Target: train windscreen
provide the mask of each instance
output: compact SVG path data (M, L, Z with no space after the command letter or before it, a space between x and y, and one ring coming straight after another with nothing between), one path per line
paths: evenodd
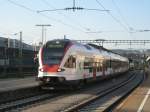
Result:
M43 64L46 65L53 65L60 64L61 61L63 57L65 48L68 42L60 41L49 41L51 42L47 42L47 43L43 48Z

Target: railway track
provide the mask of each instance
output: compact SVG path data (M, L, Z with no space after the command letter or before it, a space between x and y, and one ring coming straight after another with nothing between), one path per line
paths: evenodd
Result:
M129 73L127 77L112 79L111 79L108 81L102 81L102 83L90 86L88 84L87 86L82 88L79 90L66 92L62 91L61 92L59 91L51 93L52 92L47 93L47 92L29 97L20 99L15 101L8 102L3 104L0 104L0 111L12 111L37 112L49 112L49 110L53 112L58 111L64 112L79 111L85 111L89 110L92 111L92 112L97 110L98 107L99 109L99 111L105 111L111 110L114 105L112 107L112 104L118 100L117 96L121 96L121 92L115 93L116 90L120 91L120 88L125 87L129 83L134 82L136 86L142 81L140 76L143 76L141 75L134 75L133 73ZM132 81L136 79L137 78L141 80L136 81ZM133 89L130 84L130 91L133 90ZM124 88L122 91L126 90L127 91L128 90ZM124 96L127 94L123 94ZM113 98L113 100L109 100ZM122 98L122 97L119 98L119 99ZM129 94L129 89L128 92ZM45 110L47 109L48 111Z
M33 96L28 97L15 100L7 102L0 104L0 112L9 111L15 110L19 111L19 109L31 104L37 103L47 99L49 99L57 96L59 94L44 92L40 93L41 94L37 93Z
M108 98L106 98L106 96L108 97L108 94L112 93L115 95L113 92L115 91L114 88L118 90L123 86L128 85L127 83L131 82L135 82L132 80L136 80L136 78L140 79L136 84L140 82L142 77L138 77L143 75L139 74L138 75L131 73L127 75L122 77L117 77L119 78L112 79L105 81L101 81L102 83L95 84L91 86L87 85L83 88L79 90L70 92L71 93L64 94L60 96L53 98L48 101L44 103L39 104L41 105L32 106L25 108L26 109L22 111L25 112L50 112L48 111L55 112L64 112L81 111L86 111L91 109L91 107L87 108L84 109L85 106L89 105L89 103L93 102L100 98L102 100L103 98L103 102L101 102L100 106L104 105L105 102L110 102L115 103L109 99L110 97ZM108 106L109 105L105 105L105 110ZM94 110L95 109L91 110L93 112ZM119 96L121 94L120 92ZM125 93L124 91L123 93ZM120 86L117 86L118 85Z
M106 89L107 90L97 92L97 95L90 98L76 105L72 105L71 107L64 110L61 112L71 112L75 111L80 112L106 112L110 111L111 112L116 105L121 101L131 92L143 81L144 77L141 72L141 74L139 75L133 75L132 77L125 81L120 83L121 84L113 85L113 86ZM136 80L136 81L133 80L137 79Z

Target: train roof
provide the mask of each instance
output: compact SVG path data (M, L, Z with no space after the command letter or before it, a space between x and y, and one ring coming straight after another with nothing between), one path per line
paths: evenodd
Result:
M122 56L121 55L112 51L107 49L102 46L100 46L93 44L89 43L88 45L89 45L99 50L102 50L115 54Z
M67 39L52 39L54 40L50 40L45 43L48 43L54 41L58 41L65 42L69 42L73 40Z
M79 43L73 40L67 39L53 39L55 40L50 40L45 43L45 44L49 44L48 43L56 41L57 42L58 41L66 43L68 42L69 43Z
M125 57L124 57L117 53L112 52L112 51L105 48L104 47L93 44L89 43L90 44L86 44L84 45L86 48L90 46L94 48L96 50L100 51L102 55L108 58L112 58L116 60L128 61L127 60L129 59ZM90 49L92 50L91 47Z
M86 51L84 52L90 53L94 53L98 55L100 54L98 53L103 54L101 55L108 58L112 58L118 60L127 61L128 59L116 53L112 52L112 51L105 48L104 47L89 43L90 44L83 44L73 40L65 39L56 39L48 41L47 41L45 45L51 42L58 41L66 43L71 43L79 47L78 50L81 49Z

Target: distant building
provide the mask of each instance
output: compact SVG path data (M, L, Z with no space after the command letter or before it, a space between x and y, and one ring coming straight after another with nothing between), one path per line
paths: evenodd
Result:
M0 37L0 47L4 47L15 48L19 48L20 46L20 41L16 39L12 39L3 37ZM22 43L22 49L27 50L38 51L39 49L39 47L37 46L30 45L23 42Z

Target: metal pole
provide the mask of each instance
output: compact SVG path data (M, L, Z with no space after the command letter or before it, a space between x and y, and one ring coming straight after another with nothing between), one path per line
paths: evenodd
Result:
M40 25L35 25L38 26L42 27L42 37L41 42L42 40L42 46L44 42L44 28L52 25L48 24L38 24Z
M44 38L44 26L42 26L42 44L43 46Z
M22 76L23 75L22 72L22 30L20 33L20 38L19 51L19 58L20 62L19 71L19 75Z
M73 0L73 7L75 7L75 0Z
M8 39L6 39L5 42L4 55L4 67L3 71L4 69L3 74L5 76L7 76L7 55L8 43Z
M73 0L73 10L75 13L75 0Z
M10 45L10 38L8 36L8 45L7 43L9 49Z
M44 43L46 43L47 37L46 38L46 33L47 29L45 27L44 32L45 30L44 36L45 34Z

